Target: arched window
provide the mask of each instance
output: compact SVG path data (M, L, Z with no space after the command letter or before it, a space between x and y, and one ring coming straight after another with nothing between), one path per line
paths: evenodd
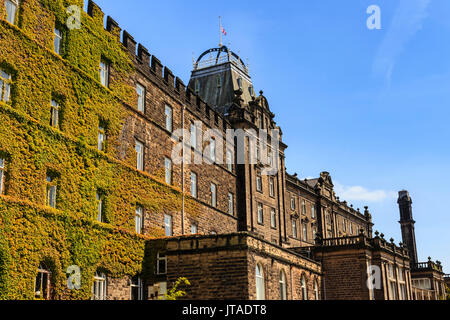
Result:
M35 282L35 298L38 299L46 300L50 300L51 295L50 290L51 292L51 273L47 267L45 263L40 263L36 277Z
M264 272L262 266L259 264L257 264L256 267L256 271L255 275L256 281L256 299L259 300L265 300L265 289L264 276Z
M93 297L92 295L92 300L105 300L107 299L106 292L106 276L105 274L98 271L95 274L94 278L94 282L92 290Z
M280 271L280 278L279 282L280 286L280 300L287 300L286 280L286 277L284 271Z
M307 292L307 288L306 279L304 275L301 278L301 282L302 298L304 300L308 300Z
M319 289L317 280L315 280L314 283L314 294L315 300L319 300Z

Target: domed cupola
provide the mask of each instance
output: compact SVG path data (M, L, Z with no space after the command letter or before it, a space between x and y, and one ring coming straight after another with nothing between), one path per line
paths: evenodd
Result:
M248 67L238 55L224 46L220 46L222 47L209 49L201 54L198 59L194 62L193 69L188 87L197 94L207 103L217 111L223 114L227 114L229 108L232 104L235 97L235 91L242 90L241 96L243 104L247 104L255 98L255 94Z

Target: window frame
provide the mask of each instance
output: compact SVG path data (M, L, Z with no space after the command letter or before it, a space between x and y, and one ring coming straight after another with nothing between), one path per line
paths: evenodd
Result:
M271 208L271 228L276 229L277 227L277 223L276 219L277 217L276 210L273 208Z
M173 218L171 215L165 214L164 215L164 226L165 234L168 238L169 237L173 236Z
M156 267L156 271L155 269L156 275L163 275L167 274L167 257L165 254L161 254L160 252L157 253L156 262L157 260ZM163 263L164 267L164 271L161 271L161 267L160 263Z
M99 123L98 128L98 132L97 147L98 151L106 152L106 139L107 138L105 125L101 123Z
M105 273L98 271L97 270L94 276L94 280L92 288L92 299L90 300L107 300L107 276ZM98 291L99 295L96 294L96 291ZM95 289L98 288L98 290Z
M59 55L62 56L62 48L64 36L64 32L59 28L56 26L54 28L54 52ZM57 45L58 42L58 47Z
M235 212L234 207L234 194L230 192L228 194L228 213L233 216L234 216Z
M59 128L60 124L59 118L60 118L59 114L60 110L60 106L58 102L54 99L52 99L51 102L51 115L50 126L54 128Z
M298 234L297 223L297 219L293 219L292 217L291 221L292 235L292 236L294 239L298 239Z
M96 217L97 222L105 223L104 209L104 197L103 193L99 190L98 189L96 193L97 207L97 219Z
M136 169L140 171L144 171L145 165L144 166L145 154L145 147L144 143L137 139L135 139L135 149L137 157L136 168ZM139 145L140 149L141 149L141 151L140 153L137 149Z
M190 180L191 192L191 196L196 199L198 198L198 177L197 173L193 172L191 172ZM196 177L195 178L195 179L192 178Z
M263 266L259 263L257 263L255 269L255 274L256 294L256 300L265 300L265 279Z
M280 272L279 284L280 296L280 300L287 300L287 286L286 275L283 269Z
M217 208L217 185L215 183L211 183L210 189L211 195L211 206L215 208Z
M5 177L6 173L7 159L4 155L0 154L0 195L3 195L5 191Z
M271 197L275 197L275 181L274 177L269 177L269 196Z
M173 183L173 164L171 159L167 157L165 157L164 161L165 177L165 181L168 185L172 185Z
M135 276L130 278L130 300L133 301L142 301L144 297L144 287L142 278L138 275ZM136 297L133 297L133 289L136 288L135 290L137 290L137 300ZM133 282L136 281L137 283Z
M57 192L58 178L49 173L47 173L46 178L46 206L56 209Z
M261 194L263 191L262 175L261 172L257 171L256 176L256 191L260 192Z
M303 300L305 301L308 300L308 294L307 283L305 275L302 275L301 278L301 283L302 299Z
M11 98L11 93L12 81L12 77L11 73L8 72L3 69L0 69L0 101L5 103L9 103Z
M165 105L164 110L165 128L168 131L172 133L173 131L173 109L170 105L166 104Z
M20 7L20 1L18 0L5 0L5 4L6 20L10 23L14 25L16 25L16 24L18 17L19 5ZM15 7L14 15L13 19L10 19L8 12L8 8L7 4L8 2Z
M38 298L44 300L50 300L51 294L51 279L52 273L46 265L45 263L41 262L39 265L35 279L34 292L35 298ZM37 287L38 277L40 280L40 284L39 291L38 290L37 292ZM45 284L43 283L45 278ZM44 284L45 286L45 291L44 288ZM39 296L38 297L38 292L39 292Z
M99 78L100 82L104 87L109 88L110 84L110 64L107 60L102 57L100 62L99 69Z
M143 233L144 225L144 208L140 205L136 205L135 212L135 230L136 234L141 234Z
M257 205L257 223L261 225L264 225L264 205L262 203L258 202Z
M146 103L146 89L142 84L138 83L136 83L136 92L138 97L137 102L137 108L138 112L145 113ZM141 94L139 94L139 90L141 90Z

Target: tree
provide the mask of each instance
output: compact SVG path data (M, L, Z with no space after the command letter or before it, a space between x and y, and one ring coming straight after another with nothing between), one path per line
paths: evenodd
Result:
M177 299L186 295L186 292L177 288L181 285L183 285L190 286L191 284L188 279L184 277L183 277L178 278L178 279L173 286L168 292L165 297L166 300L177 300Z

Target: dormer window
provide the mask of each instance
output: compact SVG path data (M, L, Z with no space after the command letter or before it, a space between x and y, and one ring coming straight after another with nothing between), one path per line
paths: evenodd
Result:
M198 96L200 89L200 82L199 80L195 80L195 87L194 91L195 89L195 94L197 94Z
M218 88L222 87L222 77L223 76L219 75L217 77L217 86Z
M17 0L5 0L5 3L7 15L7 21L12 24L15 24L17 12L19 4L19 1Z

